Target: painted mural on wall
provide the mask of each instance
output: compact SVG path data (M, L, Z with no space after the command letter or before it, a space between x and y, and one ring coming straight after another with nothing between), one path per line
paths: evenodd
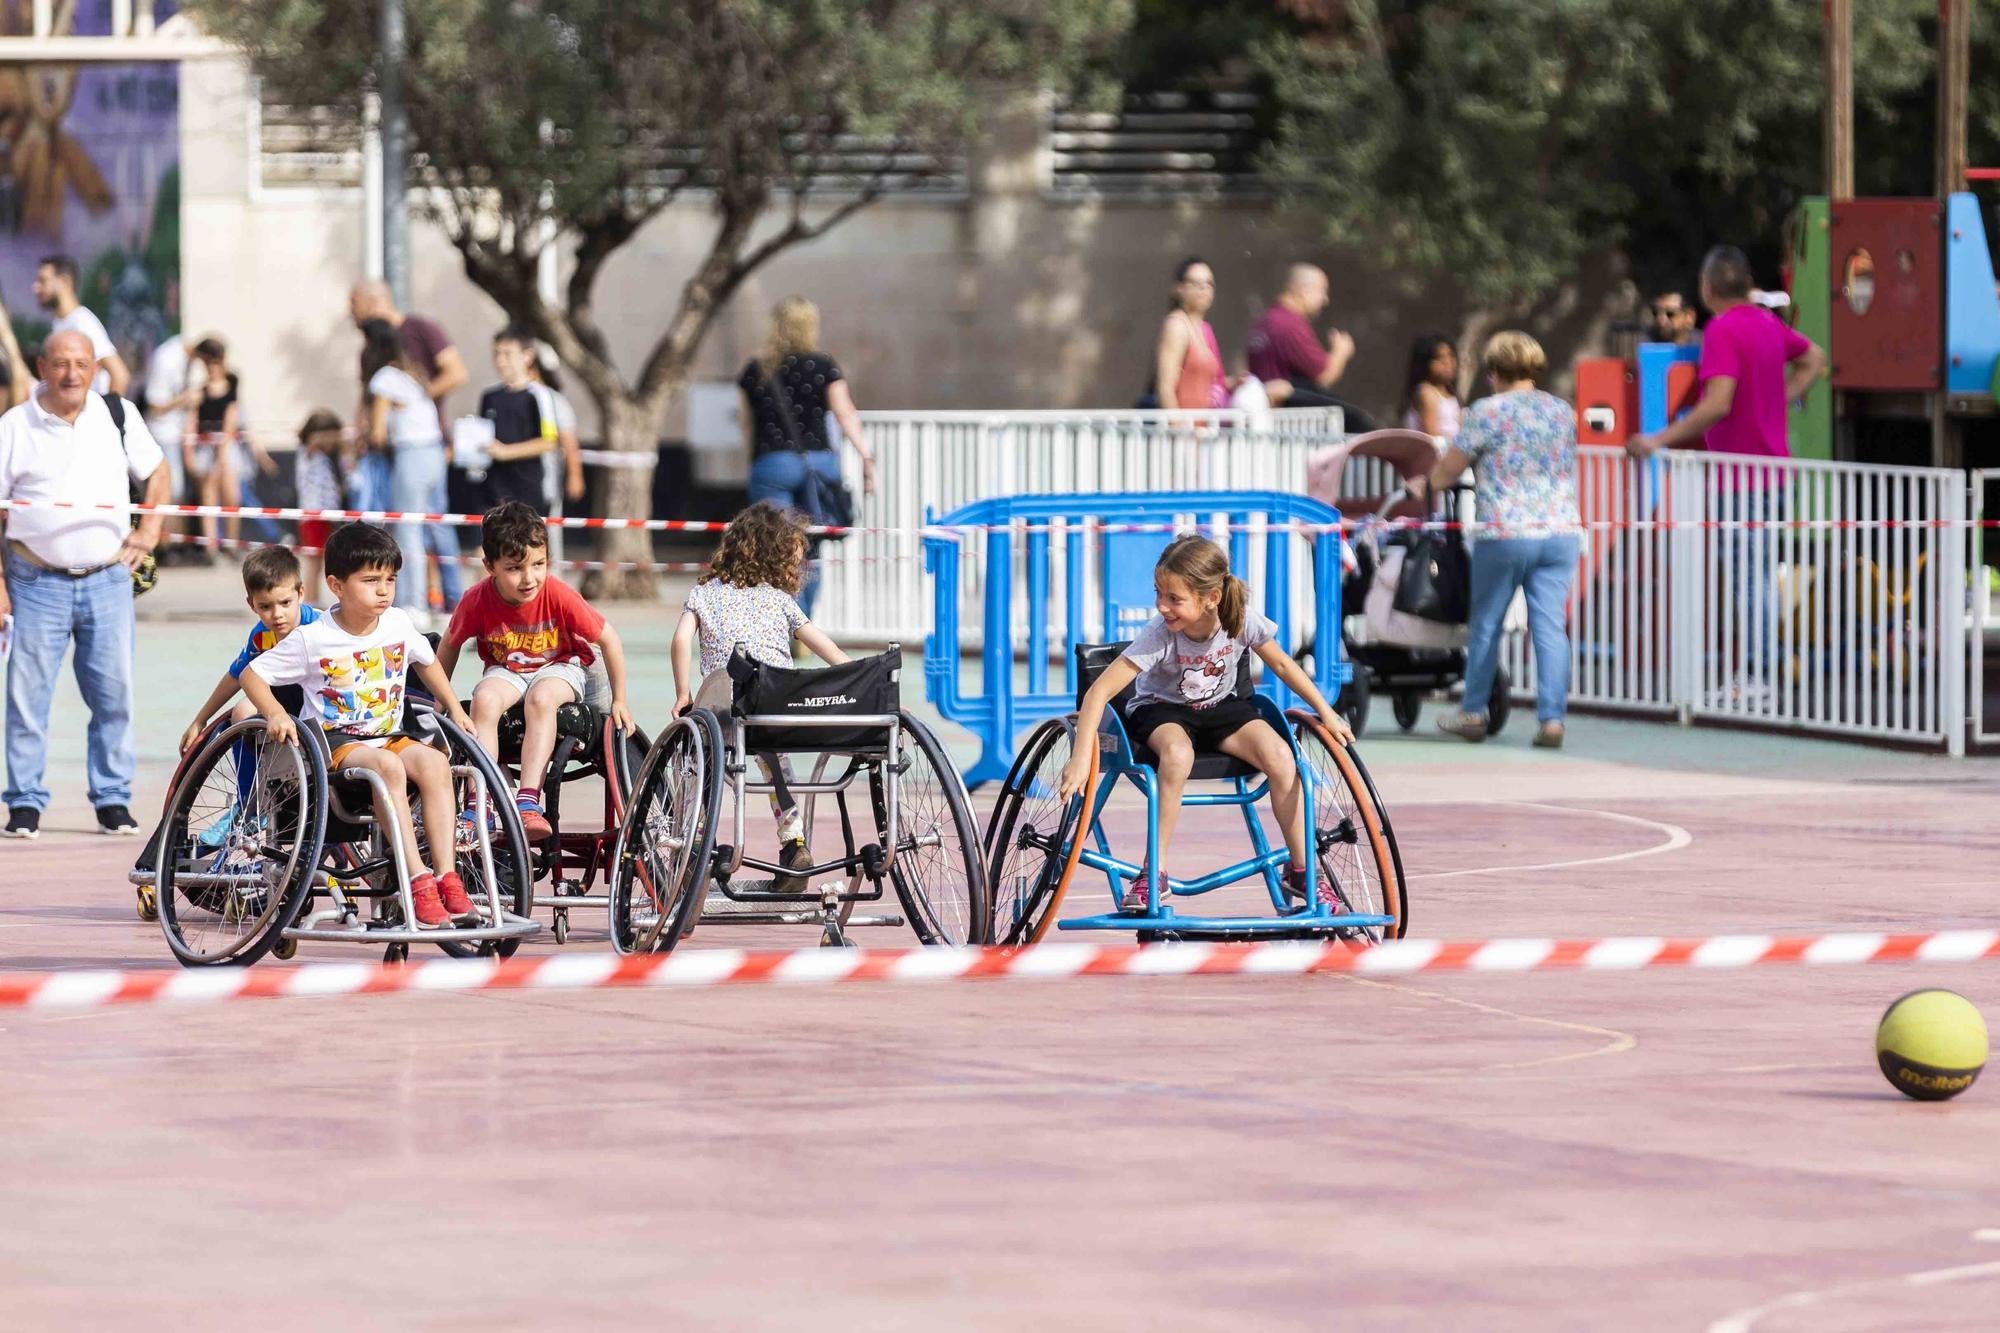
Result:
M171 62L123 64L0 65L0 292L25 352L31 354L49 328L50 316L35 307L31 287L37 263L50 254L67 253L79 263L79 298L100 316L134 376L140 376L153 347L180 329L179 71ZM56 32L99 36L110 31L110 0L54 0ZM33 0L0 0L0 34L31 34ZM175 6L160 3L154 13L163 22Z

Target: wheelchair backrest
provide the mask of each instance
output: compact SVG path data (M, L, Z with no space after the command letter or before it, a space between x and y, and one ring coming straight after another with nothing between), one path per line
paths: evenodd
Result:
M1127 641L1108 644L1078 644L1075 650L1077 665L1077 706L1081 706L1083 696L1100 676L1119 658L1131 642ZM1249 660L1239 663L1233 696L1237 698L1250 698L1253 692ZM1126 686L1110 705L1122 716L1133 700L1136 684Z
M736 718L823 718L831 716L896 716L900 710L900 648L834 666L812 669L777 667L757 660L739 648L733 653L727 667L732 683L731 715ZM872 748L886 744L885 728L879 724L851 729L810 726L785 727L782 723L757 723L754 744L759 747L794 750Z

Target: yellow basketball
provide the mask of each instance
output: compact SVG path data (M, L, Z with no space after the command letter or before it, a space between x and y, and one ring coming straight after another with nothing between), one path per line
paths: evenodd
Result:
M1944 1100L1955 1096L1973 1084L1988 1056L1988 1031L1979 1010L1963 996L1945 989L1926 989L1908 993L1892 1003L1881 1018L1876 1039L1879 1066L1890 1083L1905 1095L1922 1100Z

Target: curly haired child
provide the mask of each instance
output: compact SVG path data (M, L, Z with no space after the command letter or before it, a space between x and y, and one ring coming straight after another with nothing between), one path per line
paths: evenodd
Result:
M763 501L742 511L727 527L712 561L689 594L672 641L672 662L676 685L676 716L693 706L726 711L731 701L731 684L725 668L734 648L740 644L751 657L774 666L791 667L795 640L830 665L847 662L847 655L810 621L796 599L804 577L807 543L803 516ZM772 780L782 790L772 793L781 844L780 864L797 870L811 865L800 809L783 788L788 775ZM804 878L790 874L777 880L777 891L798 892L805 888ZM691 690L696 643L699 647L700 686Z

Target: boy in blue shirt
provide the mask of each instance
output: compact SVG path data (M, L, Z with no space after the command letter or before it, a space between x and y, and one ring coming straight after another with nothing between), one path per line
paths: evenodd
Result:
M181 739L180 749L183 754L199 740L216 711L238 693L240 673L260 654L275 646L300 625L315 622L321 614L312 606L304 603L300 566L294 552L282 546L264 546L250 554L241 566L247 604L258 620L241 651L199 709ZM297 687L289 687L279 693L280 700L294 715L303 704L303 692ZM231 723L257 716L257 710L247 699L239 701L231 713Z

